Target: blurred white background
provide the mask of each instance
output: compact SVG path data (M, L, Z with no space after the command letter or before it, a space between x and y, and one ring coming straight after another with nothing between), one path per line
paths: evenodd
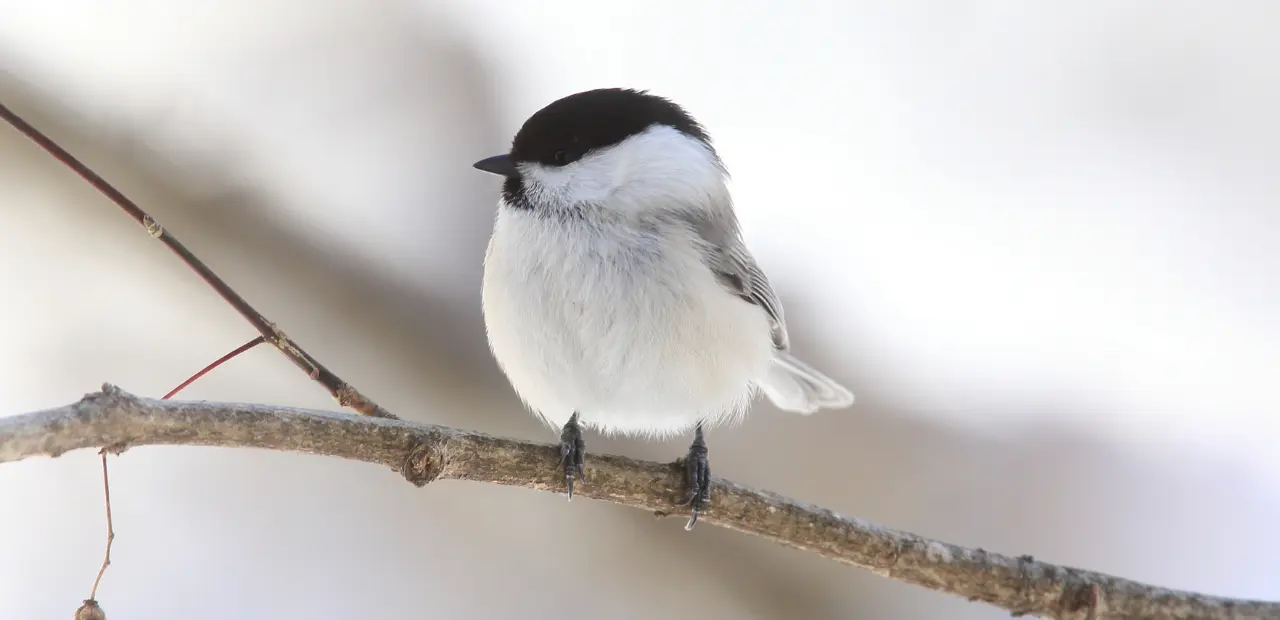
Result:
M709 434L715 473L891 526L970 545L1221 595L1280 599L1280 379L1280 118L1280 3L1256 1L766 3L644 1L578 2L287 0L0 0L0 97L131 195L315 356L402 417L548 441L556 436L524 413L487 353L479 310L480 266L498 185L469 164L504 149L523 118L556 97L599 86L645 87L681 102L709 127L729 167L746 236L785 302L797 350L857 392L856 408L800 419L761 405L743 426ZM98 597L111 618L409 618L1002 618L1005 614L713 527L685 533L680 522L596 502L455 481L416 490L382 468L298 455L192 448L138 448L111 462L117 545ZM254 334L239 317L108 201L6 126L0 140L0 416L67 403L104 381L155 396ZM0 466L0 619L67 618L86 595L101 558L104 529L97 455L85 452ZM184 397L337 407L278 353L261 347L190 387ZM589 450L668 460L682 455L688 440L653 443L589 437Z

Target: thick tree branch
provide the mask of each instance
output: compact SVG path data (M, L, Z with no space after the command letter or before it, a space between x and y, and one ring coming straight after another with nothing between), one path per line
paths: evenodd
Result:
M398 472L418 486L440 479L469 480L558 492L560 483L554 465L559 455L555 447L444 427L279 406L144 399L107 385L68 406L0 419L0 463L42 455L55 457L71 450L102 447L118 452L134 446L167 444L258 448L309 453L380 464ZM1016 558L955 545L878 526L767 492L716 478L706 522L762 537L906 582L992 604L1017 614L1051 618L1200 619L1280 619L1280 603L1234 600L1160 588L1096 572L1047 564L1026 556ZM580 495L664 514L670 513L684 486L678 464L661 464L599 454L590 459Z

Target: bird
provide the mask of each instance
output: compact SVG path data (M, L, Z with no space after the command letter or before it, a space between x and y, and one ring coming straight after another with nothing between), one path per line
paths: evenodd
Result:
M551 102L528 117L515 134L508 152L474 162L473 168L502 177L500 197L484 260L481 294L486 335L493 358L527 409L560 433L560 457L568 498L572 501L575 478L584 479L584 427L606 434L664 440L693 431L694 437L683 462L690 530L710 504L711 474L703 429L742 421L757 393L763 393L778 409L803 414L848 407L855 401L852 392L792 354L782 303L745 242L728 187L729 174L706 129L679 104L645 90L609 87L579 92Z

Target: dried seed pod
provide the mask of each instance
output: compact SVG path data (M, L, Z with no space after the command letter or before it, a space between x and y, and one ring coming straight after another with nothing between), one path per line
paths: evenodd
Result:
M106 620L105 613L94 599L87 599L79 609L75 612L74 620Z

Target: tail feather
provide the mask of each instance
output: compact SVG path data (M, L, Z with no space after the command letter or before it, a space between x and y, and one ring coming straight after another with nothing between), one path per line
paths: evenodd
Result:
M844 408L853 404L854 396L850 391L785 351L777 351L766 378L759 386L761 391L779 408L787 411L809 415L823 408Z

